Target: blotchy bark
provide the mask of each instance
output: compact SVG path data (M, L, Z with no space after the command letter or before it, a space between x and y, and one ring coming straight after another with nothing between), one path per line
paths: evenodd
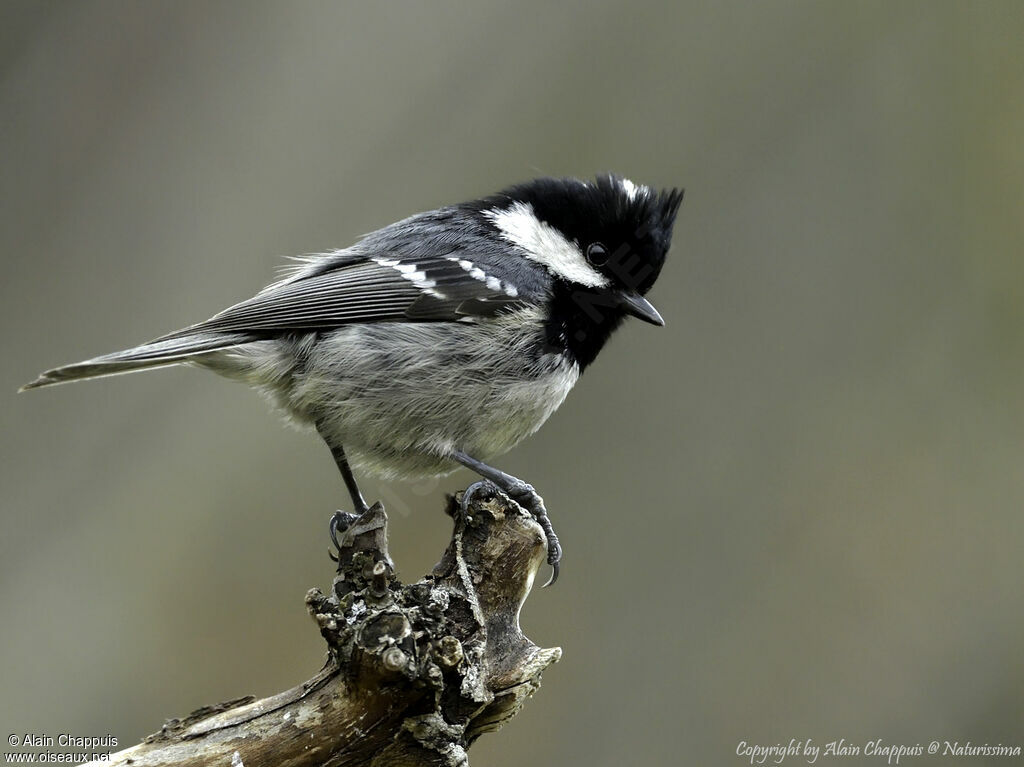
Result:
M482 733L495 730L512 717L539 686L542 671L560 658L561 649L538 649L520 630L518 616L547 551L540 526L507 497L475 495L465 516L456 512L457 499L450 501L455 524L452 540L432 574L409 586L397 581L387 547L387 518L379 503L353 522L340 539L338 572L329 595L313 588L305 600L328 645L328 662L316 676L291 690L260 700L246 698L198 710L182 720L167 721L161 732L97 765L214 765L290 767L360 765L379 767L468 764L467 749Z

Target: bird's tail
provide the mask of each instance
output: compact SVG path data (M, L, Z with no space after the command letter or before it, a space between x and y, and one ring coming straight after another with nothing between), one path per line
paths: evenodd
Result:
M256 340L251 334L202 331L193 332L179 332L130 349L101 356L96 358L46 371L33 381L21 387L21 391L85 379L127 373L157 367L192 361L212 352Z

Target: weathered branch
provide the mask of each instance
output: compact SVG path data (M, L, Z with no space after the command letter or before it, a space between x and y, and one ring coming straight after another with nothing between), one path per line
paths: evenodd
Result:
M341 537L338 570L329 596L313 588L305 600L328 645L328 662L316 676L298 687L262 700L246 698L198 710L182 720L169 720L160 732L104 761L102 765L272 765L276 767L370 765L376 767L468 764L466 749L482 733L500 728L538 687L543 669L560 658L560 649L539 649L519 630L519 612L546 554L540 525L503 496L475 496L464 519L452 499L449 510L456 520L452 541L432 574L409 586L397 581L387 547L386 515L379 503L355 521Z

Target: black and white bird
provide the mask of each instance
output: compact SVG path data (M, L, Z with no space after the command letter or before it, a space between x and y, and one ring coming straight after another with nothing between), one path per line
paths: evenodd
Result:
M414 215L365 236L352 247L302 258L285 278L207 320L132 348L45 372L25 389L179 363L202 367L261 389L296 422L313 426L329 446L358 514L368 507L354 479L353 468L389 478L440 476L466 465L534 514L546 532L553 582L562 552L540 496L530 485L488 464L537 430L559 406L614 331L628 315L662 326L662 317L644 297L662 270L682 194L680 190L657 191L614 175L600 175L593 181L541 178L483 198Z

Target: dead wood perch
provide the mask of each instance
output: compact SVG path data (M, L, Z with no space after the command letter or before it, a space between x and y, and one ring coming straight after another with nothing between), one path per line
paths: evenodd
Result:
M246 698L198 710L182 720L169 720L160 732L96 765L168 765L278 767L365 765L377 767L468 764L466 749L483 733L495 730L514 715L539 685L542 671L561 656L560 648L539 649L519 630L519 611L547 554L541 528L533 519L503 496L478 495L470 502L468 519L462 519L452 499L449 510L456 519L452 540L432 574L409 586L396 580L387 547L387 519L378 503L341 535L338 570L330 597L313 588L305 600L328 645L328 662L318 674L300 686L266 699Z

